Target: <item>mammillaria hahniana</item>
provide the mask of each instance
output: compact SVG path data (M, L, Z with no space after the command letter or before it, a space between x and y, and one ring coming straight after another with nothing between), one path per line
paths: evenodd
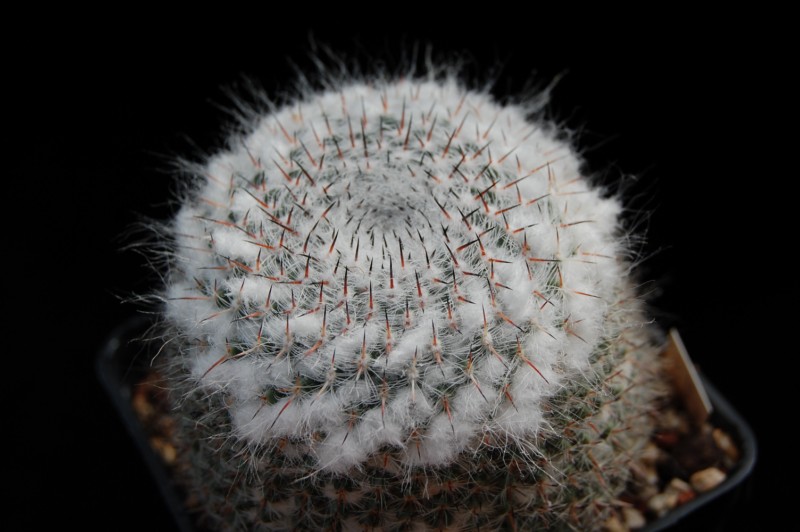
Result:
M207 522L216 528L333 529L499 526L600 527L628 479L628 463L649 437L656 353L632 283L630 255L619 202L582 175L580 159L554 126L530 121L525 105L498 105L487 93L468 91L453 78L421 78L339 82L264 114L246 111L246 133L232 138L229 149L192 168L197 178L172 225L165 318L172 336L164 355L183 422L181 436L185 482L195 494Z

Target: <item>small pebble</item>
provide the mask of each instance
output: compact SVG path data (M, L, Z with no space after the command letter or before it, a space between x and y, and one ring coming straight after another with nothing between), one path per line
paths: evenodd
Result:
M692 487L686 482L677 477L673 478L665 489L665 492L675 493L679 494L692 491Z
M619 518L616 514L608 519L604 524L603 531L610 532L628 532L628 528Z
M726 474L722 471L715 467L711 467L696 472L689 478L692 486L697 492L702 493L708 492L716 487L726 479Z
M654 465L660 457L662 453L661 449L656 445L652 442L648 442L642 451L641 456L641 463L648 465Z
M660 422L662 428L682 434L686 434L692 432L687 417L683 415L673 408L671 408L663 412Z
M678 500L678 494L673 492L665 492L656 495L650 498L647 504L648 508L660 517L664 515L677 506Z
M156 413L146 392L143 388L136 388L132 401L133 408L139 419L144 422L148 420Z
M643 528L646 524L646 520L643 514L637 509L633 507L626 507L622 509L622 513L624 521L628 528L633 529Z
M172 465L175 461L177 457L177 453L175 447L170 444L166 444L162 451L162 456L164 460L168 465Z
M678 495L678 500L677 504L680 506L692 500L696 497L696 493L692 490L683 492Z
M631 469L636 478L642 481L646 486L656 485L659 480L659 475L655 466L642 463L631 464Z
M725 432L719 428L715 428L712 433L713 438L718 448L723 451L728 458L735 462L739 461L739 451L732 438Z
M658 486L654 484L650 485L643 485L638 493L638 498L642 501L646 501L659 493Z
M175 447L170 443L159 437L154 437L150 439L150 443L154 450L160 455L162 459L168 466L175 462L177 455Z
M669 430L661 431L655 434L653 438L661 447L668 449L673 448L680 440L680 436L677 431Z

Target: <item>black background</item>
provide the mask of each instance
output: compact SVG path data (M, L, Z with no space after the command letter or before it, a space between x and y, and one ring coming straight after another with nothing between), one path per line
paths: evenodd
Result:
M20 479L18 492L30 515L36 515L44 488L52 501L71 501L58 522L108 523L107 515L131 528L169 529L170 523L149 476L94 376L94 356L111 329L138 309L119 300L152 289L155 279L139 254L119 250L137 238L123 235L142 217L167 219L175 180L169 169L175 155L197 156L222 145L229 101L224 90L250 76L274 96L296 79L295 70L311 71L309 28L315 39L366 65L396 65L413 43L432 44L435 56L464 58L468 77L496 80L493 92L500 97L517 94L531 81L545 85L558 76L549 113L574 129L590 170L610 182L624 176L630 204L648 235L642 273L658 323L679 326L691 354L704 372L749 420L761 442L758 470L725 530L748 529L774 516L784 506L773 482L795 466L786 464L778 432L795 417L784 376L797 352L788 339L796 326L791 302L800 296L788 251L796 248L796 226L782 197L789 196L795 165L775 170L777 131L766 123L782 113L777 70L765 62L770 47L754 48L748 34L733 30L715 36L681 21L657 32L647 24L631 28L574 29L559 21L521 20L519 29L490 29L484 21L441 23L407 22L395 28L379 24L302 26L244 15L237 27L184 28L177 33L136 23L133 30L108 29L77 32L54 44L50 52L11 64L16 75L8 108L13 136L9 182L34 185L23 193L39 205L13 217L19 233L36 226L36 236L9 259L16 265L33 262L48 279L37 298L53 316L33 343L47 355L19 354L20 359L52 368L55 384L9 386L17 402L30 408L32 415L22 415L14 441L28 473ZM25 324L38 332L41 309L26 309ZM11 289L31 290L22 274Z

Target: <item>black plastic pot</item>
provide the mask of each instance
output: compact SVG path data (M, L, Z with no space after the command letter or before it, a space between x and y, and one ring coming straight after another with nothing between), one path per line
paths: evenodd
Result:
M140 381L147 370L152 354L148 352L143 343L135 341L146 329L149 323L145 318L129 320L112 333L99 354L96 366L98 376L116 408L154 478L179 530L183 532L194 532L195 528L165 465L149 444L147 436L135 414L131 402L134 384ZM747 423L730 404L709 382L703 380L713 407L712 424L723 429L735 439L741 455L739 463L734 470L729 472L728 478L714 490L697 496L641 530L648 532L667 530L725 530L730 517L734 508L746 494L746 481L754 468L757 448L755 436Z

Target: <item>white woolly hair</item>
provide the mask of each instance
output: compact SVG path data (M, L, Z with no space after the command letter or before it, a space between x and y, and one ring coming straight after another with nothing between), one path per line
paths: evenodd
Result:
M382 447L398 448L407 466L445 466L490 435L496 441L529 441L547 427L544 417L548 401L574 379L588 379L592 355L613 332L607 329L608 316L625 288L628 265L619 258L627 252L619 223L620 205L582 175L580 161L572 147L543 125L530 122L522 105L499 105L485 92L468 91L452 77L342 83L259 117L230 149L206 161L195 191L174 220L175 256L167 290L166 317L188 341L175 360L205 393L223 393L236 436L255 446L270 446L283 439L306 442L320 470L342 471L361 466Z

